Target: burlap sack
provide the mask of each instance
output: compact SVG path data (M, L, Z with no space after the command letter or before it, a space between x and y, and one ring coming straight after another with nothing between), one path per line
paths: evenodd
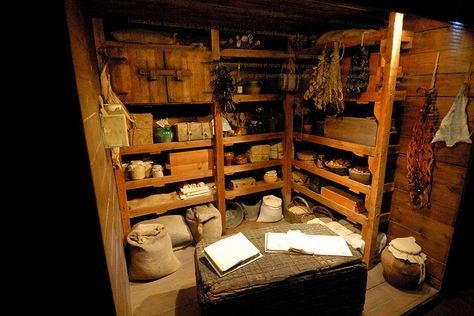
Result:
M129 272L129 280L151 280L166 276L176 271L182 265L173 252L171 241L170 237L164 225L160 224L139 224L127 235L127 242L129 243L131 252L131 262Z
M197 206L187 209L186 216L186 220L190 228L195 241L198 242L203 238L207 238L218 237L222 235L222 228L221 215L218 209L214 205L210 203L211 204Z

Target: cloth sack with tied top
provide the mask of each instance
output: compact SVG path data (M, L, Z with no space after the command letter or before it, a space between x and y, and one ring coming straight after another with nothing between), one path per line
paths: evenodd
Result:
M176 271L182 265L173 252L171 239L164 225L160 224L137 224L127 236L127 241L130 246L131 256L131 262L129 270L129 280L151 280L166 276Z
M392 254L395 258L408 261L411 263L418 263L420 270L420 277L418 283L419 286L425 279L425 265L426 255L421 250L423 249L416 242L415 238L412 236L409 237L393 239L389 244L388 249Z
M208 205L201 205L197 206L187 209L186 214L186 220L191 230L195 242L199 242L203 238L209 238L220 237L222 234L222 228L221 215L219 211L213 204L209 203Z

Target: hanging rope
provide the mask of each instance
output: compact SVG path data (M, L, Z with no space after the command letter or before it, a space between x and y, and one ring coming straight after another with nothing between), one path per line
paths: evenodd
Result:
M418 119L413 127L410 141L408 145L407 156L407 167L408 189L412 205L418 209L430 205L429 201L430 197L432 180L432 173L434 165L434 156L433 147L431 141L435 133L439 115L438 109L436 105L437 91L435 87L437 70L439 61L439 52L438 52L432 78L430 89L419 88L417 91L424 91L425 101L420 109Z

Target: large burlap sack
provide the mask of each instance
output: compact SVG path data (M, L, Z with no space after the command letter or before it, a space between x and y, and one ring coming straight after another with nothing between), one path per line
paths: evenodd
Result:
M209 238L218 237L222 235L222 226L221 215L218 209L214 205L210 203L211 204L197 206L187 209L186 216L186 220L190 228L195 241L198 242L203 238Z
M176 271L182 265L173 252L171 241L170 237L164 225L160 224L139 224L127 235L127 241L130 245L131 257L131 262L129 272L129 276L130 280L151 280L166 276Z
M157 218L153 219L147 220L142 221L133 226L132 229L135 229L136 226L140 224L160 224L164 225L167 231L170 236L172 245L174 251L187 247L193 243L193 237L191 232L184 218L184 216L180 215L162 215Z

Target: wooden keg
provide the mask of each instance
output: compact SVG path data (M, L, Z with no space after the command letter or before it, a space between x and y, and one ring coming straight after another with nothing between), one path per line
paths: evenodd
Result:
M383 275L387 282L392 285L398 288L407 289L413 289L419 287L422 283L420 285L418 284L420 279L421 271L421 266L417 263L412 263L406 260L399 259L394 257L392 253L388 250L387 246L382 252L381 256L381 260L383 268Z

